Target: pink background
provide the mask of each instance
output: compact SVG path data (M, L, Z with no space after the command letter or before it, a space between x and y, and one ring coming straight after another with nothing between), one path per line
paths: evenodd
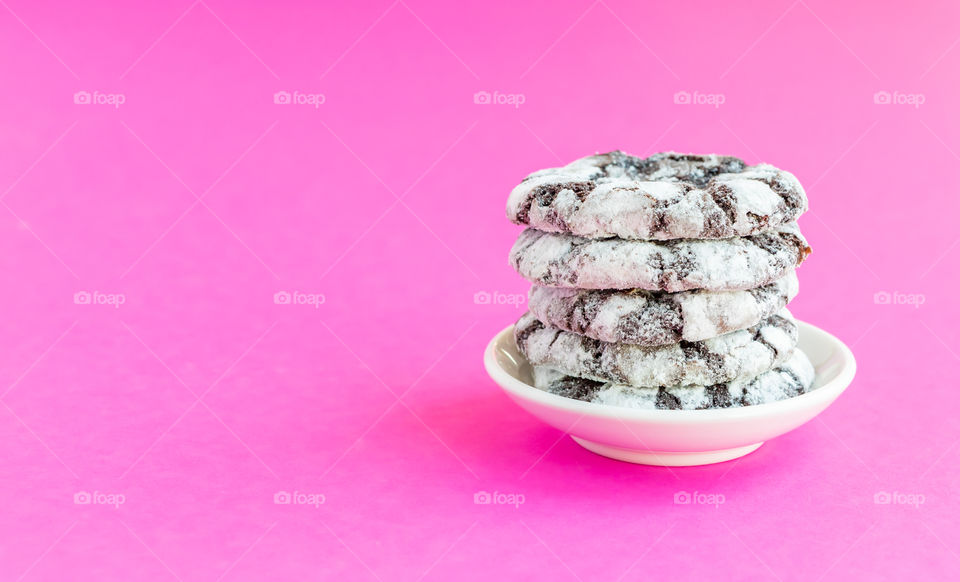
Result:
M713 1L644 6L619 0L567 3L381 1L369 5L247 2L47 3L0 1L0 221L3 321L0 349L0 580L498 579L537 576L560 580L737 578L746 579L955 578L960 566L957 369L960 349L957 306L960 16L956 2L838 4L821 0L750 3L749 11ZM813 210L800 221L815 251L803 269L793 313L845 339L859 357L859 375L847 393L820 418L735 463L675 470L628 465L595 456L514 406L484 374L480 355L488 339L522 313L516 306L474 303L475 293L525 294L527 284L508 267L505 255L520 229L505 221L503 208L509 188L531 171L616 147L639 155L665 150L729 153L789 168L806 184ZM479 490L523 495L520 506L473 504ZM322 295L322 306L274 304L277 291ZM321 105L273 104L280 90L324 96ZM522 96L522 106L473 103L477 91ZM123 105L73 103L77 91L123 96ZM714 495L720 505L676 505L673 496L682 491ZM280 490L314 496L322 505L274 504ZM86 291L103 301L122 293L123 305L76 304L73 294ZM722 105L674 104L678 90ZM875 303L883 291L920 305ZM878 90L903 103L874 104ZM78 492L96 493L89 504L73 502Z

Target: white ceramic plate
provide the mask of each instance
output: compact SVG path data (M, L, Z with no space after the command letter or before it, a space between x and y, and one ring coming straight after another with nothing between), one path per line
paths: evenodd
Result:
M709 464L741 457L759 448L766 440L786 433L809 421L831 404L850 384L855 374L856 364L850 349L834 336L810 324L799 321L799 346L817 369L813 388L805 394L782 401L738 408L698 410L639 410L586 402L559 396L537 389L532 385L531 366L515 346L512 325L492 338L485 351L484 364L490 376L515 402L544 422L569 434L580 445L598 454L628 462L666 466L683 466Z

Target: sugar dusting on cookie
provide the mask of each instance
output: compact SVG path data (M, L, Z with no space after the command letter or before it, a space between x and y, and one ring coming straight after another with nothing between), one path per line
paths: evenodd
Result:
M547 232L568 233L587 238L612 238L651 240L669 240L687 238L718 239L750 235L795 221L807 208L807 198L798 180L791 174L768 164L748 165L738 158L729 156L682 154L668 152L642 158L615 151L582 158L562 167L544 169L531 174L512 190L507 203L507 216L511 221Z
M538 366L533 369L534 385L539 389L562 396L599 404L637 409L668 409L699 410L713 408L733 408L770 403L801 395L811 389L816 371L801 350L794 350L789 358L777 367L747 379L735 379L729 382L706 386L693 385L653 388L643 388L570 376L553 368Z
M567 234L548 233L529 228L520 233L510 253L510 262L519 273L530 281L544 286L589 289L640 289L676 292L694 289L725 290L749 289L768 284L800 265L809 253L809 246L794 223L752 236L718 240L634 241L618 239L591 240Z
M748 290L720 291L695 290L676 293L640 290L595 290L556 288L533 285L529 291L529 310L545 323L564 330L607 342L653 346L688 341L698 341L751 326L780 310L798 294L799 284L795 271L791 270L783 277L767 285Z
M519 350L534 365L551 367L570 375L601 381L644 387L672 386L682 384L713 384L741 377L752 377L786 360L797 343L797 328L789 311L783 309L778 313L749 328L732 332L698 342L682 342L656 347L649 347L603 342L546 325L529 312L523 315L515 325L515 336Z

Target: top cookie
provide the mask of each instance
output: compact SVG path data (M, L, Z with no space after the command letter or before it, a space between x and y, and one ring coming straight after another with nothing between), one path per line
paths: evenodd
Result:
M713 239L752 235L795 221L808 207L804 189L793 175L768 164L748 165L741 159L729 156L659 153L645 159L616 151L581 158L563 167L540 170L526 177L510 194L507 205L507 216L512 222L548 232L570 233L585 238L618 238L645 240L668 240L684 238Z

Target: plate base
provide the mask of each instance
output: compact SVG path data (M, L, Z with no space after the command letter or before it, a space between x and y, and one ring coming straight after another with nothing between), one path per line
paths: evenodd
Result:
M572 439L588 450L600 455L622 461L639 464L659 466L688 466L712 464L735 459L746 455L758 449L764 442L761 442L741 447L720 450L689 452L673 452L627 449L605 444L598 443L570 435Z

